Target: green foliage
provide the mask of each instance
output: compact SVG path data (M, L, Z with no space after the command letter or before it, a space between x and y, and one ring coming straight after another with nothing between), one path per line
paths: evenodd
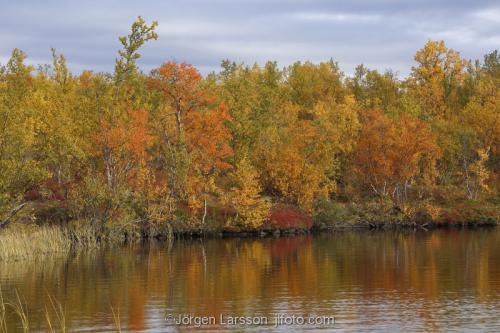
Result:
M313 220L316 227L323 228L345 226L350 226L355 225L360 223L360 217L357 213L355 206L344 203L327 200L319 200L316 204L314 212Z
M154 20L149 27L140 15L137 20L132 25L130 35L120 37L119 40L123 47L118 53L120 57L116 60L115 69L116 82L120 83L130 77L130 76L137 68L136 61L142 56L137 52L144 44L146 41L158 39L158 34L154 31L159 24Z

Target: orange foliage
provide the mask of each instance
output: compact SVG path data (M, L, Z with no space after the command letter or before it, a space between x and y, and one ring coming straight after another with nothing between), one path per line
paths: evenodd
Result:
M192 65L184 63L179 64L175 62L166 62L153 72L153 77L149 82L150 87L157 89L163 93L171 110L175 113L178 135L182 132L184 120L183 117L188 113L199 109L214 101L200 85L202 77L198 70Z
M232 119L231 118L225 105L222 103L216 108L205 111L189 113L186 117L186 139L189 151L195 153L195 162L204 174L212 173L215 169L226 170L232 166L224 160L233 154L232 148L229 145L232 137L230 132L224 124Z
M436 138L424 122L410 115L404 115L398 119L392 119L378 110L372 110L362 114L363 122L362 134L359 139L356 155L354 161L354 170L358 178L364 184L379 195L391 195L398 203L402 198L406 199L407 189L416 182L427 183L435 174L435 164L440 152L436 142Z
M146 154L148 146L152 143L152 137L149 135L147 127L148 123L148 112L144 110L128 110L127 114L128 118L127 122L118 119L113 125L106 120L102 120L100 126L100 134L95 137L96 148L98 149L98 154L103 158L113 180L114 185L118 179L125 178L131 181L137 181L134 178L140 175L140 166L144 166L147 156Z

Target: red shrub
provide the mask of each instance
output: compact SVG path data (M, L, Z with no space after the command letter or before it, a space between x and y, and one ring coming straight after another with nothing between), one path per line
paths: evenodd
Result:
M312 218L303 211L298 208L294 207L284 206L278 205L272 207L269 220L265 222L264 227L267 228L284 230L285 229L310 229L312 226Z
M445 211L442 215L440 221L443 224L451 224L449 225L458 224L462 219L462 217L459 211L455 210L448 210L450 211Z
M35 201L40 200L42 199L42 195L40 194L40 190L38 186L30 189L24 193L24 200L27 201Z

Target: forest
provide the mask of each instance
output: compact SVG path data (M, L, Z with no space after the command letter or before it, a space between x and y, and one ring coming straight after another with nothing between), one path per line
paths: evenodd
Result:
M429 40L414 56L414 65L405 79L391 71L381 72L358 65L353 75L345 75L334 60L318 63L298 62L280 69L277 62L250 65L223 60L219 71L203 75L191 64L168 61L146 74L138 66L141 47L158 39L156 22L148 23L139 16L128 35L119 38L121 45L112 74L85 70L77 74L71 73L63 55L52 49L53 63L36 67L28 64L24 51L14 48L10 59L0 67L0 229L57 225L85 231L85 237L142 237L186 230L260 230L334 227L344 225L431 225L496 224L500 219L500 56L496 49L479 60L466 60L442 41Z

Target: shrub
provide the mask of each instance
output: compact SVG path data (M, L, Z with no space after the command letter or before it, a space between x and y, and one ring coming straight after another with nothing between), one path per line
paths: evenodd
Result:
M387 199L378 199L380 200L369 201L362 204L358 205L360 213L360 218L361 222L363 222L374 225L389 224L396 224L405 222L407 220L407 216L398 206L394 206L393 202Z
M316 203L313 217L314 225L320 228L323 228L331 226L339 226L352 225L357 223L360 219L357 209L357 207L351 204L341 203L333 201L327 200L321 200Z
M65 223L70 220L70 210L64 205L58 201L53 202L49 202L45 204L40 204L37 208L35 214L35 218L38 224L59 224L61 225Z
M413 214L411 216L412 221L418 224L423 224L436 222L439 218L442 212L442 208L430 202L426 201L415 206Z
M467 201L455 204L452 208L443 209L443 212L438 220L439 223L448 224L496 224L500 223L500 207L497 205L484 202L472 201Z
M270 216L268 220L264 223L264 228L285 230L288 229L310 229L312 226L312 218L306 213L300 209L295 207L280 205L276 205L271 208Z

